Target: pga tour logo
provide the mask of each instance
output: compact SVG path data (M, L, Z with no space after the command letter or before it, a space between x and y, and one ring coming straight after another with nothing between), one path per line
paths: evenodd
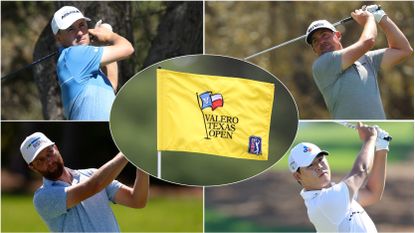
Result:
M261 137L254 136L250 136L249 139L249 144L248 153L253 154L259 155L262 154L262 141Z

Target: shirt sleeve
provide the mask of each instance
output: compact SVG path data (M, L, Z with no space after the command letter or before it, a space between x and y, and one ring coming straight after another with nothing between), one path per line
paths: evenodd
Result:
M343 182L335 185L330 188L323 190L321 195L319 199L319 207L322 213L334 224L339 224L344 218L347 214L350 206L350 202L349 193L347 185Z
M380 68L384 53L385 53L386 49L384 48L385 49L380 49L367 52L366 54L372 63L373 65L373 67L376 72L377 73L380 69Z
M35 192L33 203L36 209L40 216L44 219L51 219L63 214L67 212L66 203L66 196L65 187L61 186L54 186L46 188L42 188Z
M69 48L65 57L65 64L70 71L73 76L80 77L89 77L94 73L99 72L101 59L103 52L103 47L85 46L74 46Z
M114 203L115 203L115 199L114 201L115 195L119 189L120 189L123 184L120 182L116 180L113 180L106 188L106 192L109 199L111 201Z
M341 64L342 60L341 53L337 51L329 52L322 55L315 61L312 67L313 76L316 83L320 90L324 89L333 84L337 80L338 76L342 71Z

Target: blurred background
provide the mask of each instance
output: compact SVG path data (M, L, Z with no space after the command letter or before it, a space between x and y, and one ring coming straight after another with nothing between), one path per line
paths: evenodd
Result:
M157 130L156 71L158 67L174 71L208 75L224 76L228 78L235 77L273 83L275 87L270 130L268 160L264 161L257 160L239 159L204 154L175 151L162 151L161 167L163 179L174 182L191 185L220 185L239 181L256 175L276 163L285 153L290 146L296 135L298 124L298 112L294 101L290 93L281 82L264 70L254 65L233 58L208 55L192 55L167 60L153 65L135 75L120 91L114 102L110 118L111 132L117 145L133 163L153 175L157 176ZM257 106L249 104L242 107L249 113L250 109ZM183 124L194 124L198 122L183 122ZM187 132L192 135L198 132ZM202 132L201 139L206 135Z
M205 189L205 232L315 232L315 229L308 219L304 200L300 195L301 187L292 176L288 168L287 154L275 166L260 175L248 180L234 184L220 187L210 187ZM393 138L388 156L387 175L384 193L381 201L365 209L375 224L379 232L414 232L414 170L413 137L414 127L412 122L363 122L370 125L376 124L388 132ZM305 141L314 143L322 149L327 150L331 154L327 158L332 170L332 180L337 183L349 172L361 147L361 142L356 131L332 122L300 122L298 134L293 145Z
M42 177L30 170L20 154L20 145L27 136L38 131L45 133L58 147L65 162L65 166L73 169L98 168L114 157L119 152L112 140L107 123L90 122L86 123L60 122L33 122L29 123L19 122L1 122L1 136L2 140L1 147L1 230L5 232L47 232L48 228L36 211L33 204L33 195L35 191L42 183ZM151 177L150 182L150 196L147 206L142 209L133 209L118 205L111 205L122 232L203 232L203 189L195 187L174 185ZM126 185L133 185L135 177L135 167L129 163L117 179Z
M65 5L75 6L91 19L89 26L91 29L98 20L111 24L115 32L128 39L134 45L135 53L126 60L119 62L119 88L138 71L156 62L176 56L188 54L199 54L203 52L203 1L176 2L160 1L106 1L102 2L94 1L9 1L1 3L1 73L2 77L27 65L57 50L53 34L50 28L50 21L55 11ZM1 119L14 120L63 119L63 113L59 87L56 80L56 73L55 62L58 56L55 56L4 80L2 78L1 91Z
M312 21L324 18L333 23L350 16L351 11L359 8L363 5L380 4L387 14L398 26L403 31L413 48L414 14L413 1L400 2L396 1L383 2L337 1L333 2L327 1L295 1L227 2L207 1L205 17L205 46L206 54L219 54L231 56L238 58L245 58L258 52L284 42L304 35L307 28ZM330 117L324 103L323 98L314 82L312 75L312 64L316 57L312 50L304 41L301 40L248 60L272 73L285 84L294 96L300 113L300 119L326 119ZM388 119L413 119L413 96L413 58L410 58L387 72L379 72L379 86L384 107ZM336 28L343 34L342 41L345 47L357 41L363 29L353 21L342 25ZM382 48L387 46L386 37L379 27L375 48Z

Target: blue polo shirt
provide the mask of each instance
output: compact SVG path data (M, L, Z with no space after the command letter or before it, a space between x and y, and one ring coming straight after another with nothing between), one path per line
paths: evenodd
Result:
M108 121L112 104L115 98L115 94L112 85L104 73L100 70L100 64L103 52L103 47L99 47L79 45L61 49L57 64L57 73L60 86L65 118L71 120L93 120Z
M85 169L83 170L70 170L73 177L72 184L61 181L52 181L44 178L42 186L35 192L34 199L34 205L37 211L47 225L50 231L55 232L119 232L120 230L117 222L110 206L110 201L114 202L114 198L116 193L122 184L115 180L103 190L91 197L83 201L77 205L69 209L66 208L66 190L69 186L77 184L84 181L93 175L97 169Z

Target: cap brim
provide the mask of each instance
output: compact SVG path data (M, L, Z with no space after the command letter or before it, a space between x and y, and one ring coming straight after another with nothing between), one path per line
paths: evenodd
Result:
M319 153L318 153L316 157L320 155L329 155L329 152L324 150L323 150Z
M306 163L302 164L298 164L301 165L298 167L306 167L310 165L313 161L314 159L320 155L329 155L329 153L327 151L323 150L321 150L321 151L314 156L315 157L310 157L310 160Z

